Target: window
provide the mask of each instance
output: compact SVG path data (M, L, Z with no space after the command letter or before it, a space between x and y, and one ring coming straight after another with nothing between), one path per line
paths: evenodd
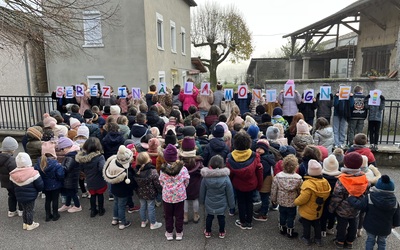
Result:
M363 75L365 73L372 73L382 75L386 75L389 73L390 69L390 61L391 51L394 47L394 45L387 45L385 46L378 46L374 47L362 48L363 58L362 71Z
M171 42L170 40L171 44L171 51L174 53L176 53L176 29L175 22L171 21L170 22L170 32Z
M158 49L162 50L164 49L164 45L163 22L163 16L158 13L156 13L157 21L157 45Z
M186 75L186 71L182 71L182 87L185 83L187 78Z
M84 43L83 47L103 47L102 34L101 21L100 12L96 11L85 11L83 14L83 19L84 39Z
M165 71L159 71L158 73L159 77L159 81L157 82L161 83L165 83Z
M183 55L186 55L186 35L185 30L182 26L181 29L181 51Z

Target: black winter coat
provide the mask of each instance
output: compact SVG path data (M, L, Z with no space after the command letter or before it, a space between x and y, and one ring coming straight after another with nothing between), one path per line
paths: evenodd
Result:
M75 161L75 157L77 153L77 151L73 151L66 154L62 164L64 168L65 173L64 180L64 186L62 186L66 189L76 189L78 186L80 172L80 168L79 163Z
M119 146L124 144L125 139L124 138L122 134L118 132L109 132L102 140L102 144L104 152L104 156L106 160L111 156L115 154L117 154Z
M208 167L209 160L215 155L219 155L224 159L224 163L230 151L228 147L225 143L222 138L212 138L209 142L209 144L204 148L203 152L204 166Z
M75 159L79 164L81 170L85 174L87 185L88 190L97 190L103 188L107 184L102 175L102 171L105 163L105 159L103 155L98 151L87 154L83 151L80 151L75 157Z
M13 188L12 182L10 181L10 177L9 173L16 168L16 166L15 157L10 154L2 153L0 153L0 177L1 187L4 188L9 189Z
M131 196L133 195L133 191L137 186L136 182L134 178L134 171L132 168L128 168L128 178L130 181L130 183L128 184L124 181L115 184L111 184L111 193L116 196L122 198L126 197Z
M159 130L161 134L162 132L165 124L164 120L160 118L158 114L154 111L149 111L147 114L147 125L149 125L151 127L157 127Z

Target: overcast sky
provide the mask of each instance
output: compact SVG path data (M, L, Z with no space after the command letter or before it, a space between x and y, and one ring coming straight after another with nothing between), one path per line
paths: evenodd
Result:
M253 40L255 48L252 57L254 58L269 54L267 52L273 53L288 41L281 36L291 33L318 21L338 11L355 2L357 0L336 0L332 1L320 0L281 0L277 1L265 0L211 0L217 2L222 6L229 5L233 5L237 7L244 17L253 35ZM207 1L202 0L195 0L199 7Z

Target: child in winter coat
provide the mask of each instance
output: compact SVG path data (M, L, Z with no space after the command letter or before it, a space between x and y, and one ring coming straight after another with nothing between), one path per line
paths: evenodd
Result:
M162 192L162 188L159 182L159 176L154 166L151 162L150 157L147 152L143 152L138 154L137 161L137 165L139 169L137 171L134 178L138 186L136 191L140 200L140 207L141 227L145 228L150 220L150 229L157 229L161 227L162 223L156 221L155 208L155 201L157 194Z
M230 177L237 196L239 213L239 219L234 223L242 229L252 229L253 201L252 203L253 191L261 189L263 182L263 168L260 159L260 155L254 152L250 149L252 140L248 134L243 131L239 131L234 137L234 150L227 156L227 166L231 172Z
M276 163L273 169L273 175L275 176L284 170L283 165L283 159L287 156L291 154L295 156L296 154L296 150L291 146L280 146L278 149L278 151L274 153ZM296 168L295 172L298 173L299 173L299 168ZM274 150L274 149L270 147L270 150Z
M35 170L39 171L43 181L44 185L44 194L46 195L45 202L46 221L51 221L49 220L57 221L60 217L58 210L59 195L62 187L63 187L64 170L61 164L57 162L56 158L57 158L55 150L55 144L50 142L44 142L42 145L42 155L39 162L34 166Z
M36 165L38 158L41 157L41 151L43 130L42 127L38 126L34 126L27 129L27 133L26 133L28 141L26 145L26 151L30 156L32 160L33 165Z
M82 149L75 157L75 159L79 164L81 170L85 175L87 184L87 188L90 195L90 211L91 209L90 217L95 217L97 214L102 215L104 214L104 193L107 189L107 184L102 175L103 167L105 163L105 159L102 153L102 147L99 139L95 137L91 137L83 144Z
M256 148L256 152L260 155L261 163L263 166L263 183L261 188L259 192L261 200L261 206L258 211L258 215L254 215L253 218L258 221L267 221L268 217L269 203L269 197L271 192L272 180L272 169L275 164L275 158L273 154L269 150L269 144L266 139L262 139L257 141Z
M10 172L16 168L15 156L13 156L14 152L18 149L18 142L14 138L7 136L2 142L2 146L0 150L0 177L1 187L7 189L8 193L8 217L13 217L17 215L22 215L22 205L18 203L18 211L17 208L17 199L15 195L14 186L10 180Z
M64 205L57 210L60 212L69 211L67 212L72 213L82 211L82 208L77 194L78 192L78 185L80 173L80 169L79 164L75 160L76 153L80 150L79 146L75 145L72 140L66 137L61 137L58 142L57 147L59 151L65 152L65 157L62 163L65 172L63 188L61 192L66 197L66 201ZM71 206L71 199L74 203L74 206Z
M189 203L192 203L193 209L193 222L197 224L200 218L199 211L199 195L201 182L202 178L200 172L203 167L203 158L200 156L196 156L196 146L194 137L185 137L182 142L181 148L179 152L180 157L190 176L189 184L186 189L187 198L184 202L184 224L188 224L188 211Z
M295 172L298 167L298 163L297 158L293 155L287 155L283 160L283 165L284 171L276 175L273 181L271 192L271 200L273 204L279 204L279 230L282 235L286 235L290 238L294 238L298 236L298 233L294 231L294 221L296 217L297 208L294 201L300 193L300 187L302 183L302 179L300 175L296 174Z
M321 145L327 148L329 154L333 152L332 151L334 143L334 138L333 129L330 125L328 121L323 117L321 117L317 119L315 126L315 131L313 137L315 145Z
M360 210L351 206L347 200L349 195L359 197L365 194L368 188L368 181L364 173L362 173L360 169L362 164L362 156L356 152L352 152L344 156L344 166L341 170L342 174L338 178L336 185L333 192L329 208L330 213L336 213L337 219L337 225L336 227L337 231L335 244L339 249L344 247L353 248L353 242L356 238L358 217Z
M284 127L283 128L285 132L289 127L289 124L287 120L283 117L282 118L283 113L282 108L278 107L276 107L275 109L274 107L272 118L271 120L272 124L280 124ZM296 112L297 114L297 111Z
M299 167L299 171L300 177L301 175L304 180L304 176L307 175L308 167L308 162L311 160L315 160L319 162L321 162L322 158L322 156L321 152L318 147L317 147L313 145L307 145L304 150L303 156L301 160L303 160L302 161Z
M109 123L107 127L107 134L102 140L102 144L104 151L104 156L106 160L111 156L117 154L120 145L123 145L125 140L123 136L119 131L119 127L118 124L114 123Z
M215 155L220 155L224 160L225 161L230 151L228 147L223 140L224 132L224 128L220 125L216 125L213 130L212 133L213 137L205 147L203 151L203 153L204 165L208 165L210 159Z
M346 151L346 155L347 154L351 152L357 152L363 155L367 156L368 160L368 164L376 165L376 161L373 153L372 153L371 149L366 146L367 142L367 135L362 133L358 133L360 134L356 134L354 138L354 144Z
M186 192L186 187L188 186L190 177L187 169L182 161L178 161L178 153L177 149L174 145L168 144L168 145L163 152L164 158L166 162L162 164L160 172L159 180L162 187L162 198L164 202L163 206L164 208L166 231L165 235L168 241L173 240L174 218L175 217L176 240L182 240L183 236L184 199L185 201L187 197Z
M323 165L322 176L330 183L331 189L330 195L327 200L325 200L324 206L321 218L321 236L325 238L327 234L332 235L335 233L333 228L335 223L335 214L329 212L329 206L334 188L337 182L337 178L341 173L339 170L339 164L335 156L332 154L325 159L324 158Z
M18 202L21 203L23 210L23 229L29 231L39 227L39 223L33 221L35 201L38 195L38 192L42 191L44 186L42 179L38 171L34 170L32 166L32 162L28 154L20 152L16 157L16 169L10 172L10 179L13 183L16 197Z
M307 246L311 245L311 226L314 228L315 242L318 246L322 246L321 235L321 231L320 218L323 212L323 205L325 201L330 195L331 188L327 180L322 177L322 167L318 161L314 160L310 160L308 163L308 174L305 179L301 187L300 195L295 199L294 204L299 206L298 210L301 217L301 222L303 226L303 234L302 239Z
M386 249L386 237L391 234L391 229L400 226L400 211L399 204L394 193L395 185L388 175L383 175L377 182L375 186L370 189L370 193L360 198L353 196L348 196L347 201L357 209L366 210L366 216L363 224L368 236L365 249L369 250L373 250L376 242L379 249Z
M208 168L202 168L201 173L203 178L201 183L200 194L200 202L205 205L206 215L207 213L206 224L206 228L204 232L206 239L211 237L212 222L216 214L219 225L219 238L224 238L226 233L225 228L225 212L227 208L234 209L235 204L233 188L229 178L230 170L224 166L224 161L222 157L217 154L210 159Z
M134 172L131 167L130 167L133 155L131 150L127 149L125 146L121 145L118 150L117 154L110 157L106 162L103 169L103 176L106 182L111 183L111 192L114 197L114 201L113 214L112 225L119 225L119 229L122 230L130 226L131 222L126 220L125 211L126 206L128 197L133 195L133 191L136 186L134 179Z
M304 120L300 119L297 124L296 126L297 130L297 134L296 135L293 139L291 143L292 146L296 149L296 153L299 160L303 157L303 153L306 146L312 144L314 144L313 138L310 134L309 128L307 123Z

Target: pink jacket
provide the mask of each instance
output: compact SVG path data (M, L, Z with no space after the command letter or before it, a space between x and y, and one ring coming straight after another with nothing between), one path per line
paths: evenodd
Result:
M162 187L162 198L164 202L171 203L178 203L183 201L187 199L186 190L187 185L188 187L190 177L187 169L183 166L183 162L178 161L171 164L165 163L162 165L159 180Z
M183 90L182 89L179 95L179 99L183 104L183 109L184 111L188 111L189 107L193 105L194 106L198 107L197 99L198 93L199 95L199 91L194 85L193 89L193 93L192 95L184 94Z

